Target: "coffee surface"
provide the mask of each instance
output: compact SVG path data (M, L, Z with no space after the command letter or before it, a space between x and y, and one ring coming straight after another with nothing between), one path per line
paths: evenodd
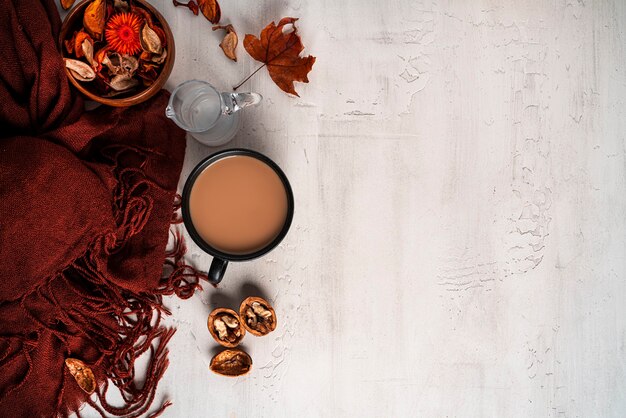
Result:
M225 253L239 255L252 253L262 249L272 242L279 234L286 220L288 209L288 202L285 188L280 178L271 167L254 157L238 155L223 158L206 167L195 181L190 194L189 206L192 223L203 240L213 247Z

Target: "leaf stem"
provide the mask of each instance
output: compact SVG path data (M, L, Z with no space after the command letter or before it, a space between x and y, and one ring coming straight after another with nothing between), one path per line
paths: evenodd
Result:
M266 66L265 62L263 65L258 68L247 77L241 82L238 85L233 87L233 91L235 91L251 78L253 76L261 69Z

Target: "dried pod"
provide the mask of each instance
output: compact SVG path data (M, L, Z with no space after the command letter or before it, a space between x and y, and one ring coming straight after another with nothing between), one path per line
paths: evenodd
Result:
M275 311L267 301L259 297L248 297L241 303L239 311L240 319L247 331L257 336L261 336L266 335L272 331L275 330L277 322Z
M162 64L165 60L167 56L167 49L164 48L161 54L159 55L154 55L151 57L151 61L158 64Z
M90 81L94 80L96 75L94 70L87 64L81 61L73 59L65 58L65 65L69 70L73 77L79 81Z
M76 0L61 0L61 6L62 6L64 10L66 10L70 9L73 5L75 1Z
M140 35L140 42L143 50L155 54L161 54L162 50L162 45L160 39L158 35L148 24L144 24Z
M232 25L230 24L225 26L219 25L212 28L213 31L221 29L228 31L219 45L223 51L226 56L230 59L236 62L237 61L236 54L236 49L238 42L238 37Z
M65 39L63 42L67 52L70 54L72 54L74 53L75 43L77 32L74 32L74 35L69 39Z
M101 40L105 28L106 6L106 0L93 0L87 7L85 10L83 20L83 26L92 37L96 40Z
M131 12L138 15L142 16L145 20L146 24L154 31L155 31L159 38L161 42L163 48L167 46L167 38L165 33L159 25L153 21L152 15L146 10L140 7L132 6L131 4Z
M128 55L121 55L120 65L122 69L122 73L131 77L134 75L139 66L138 60L134 56Z
M95 67L93 51L93 44L90 39L85 39L82 44L81 47L83 54L92 67Z
M217 374L234 377L235 376L240 376L248 373L252 365L252 359L245 351L238 349L226 349L213 357L210 363L209 369Z
M90 394L94 392L96 388L96 382L95 377L92 371L85 363L80 360L73 358L67 358L65 361L65 365L78 384L86 393Z
M93 45L93 41L91 37L83 30L78 31L80 32L75 33L74 37L72 38L74 43L73 50L77 58L84 57L84 52L83 45L86 41Z
M102 68L103 64L108 66L110 63L108 56L109 51L108 47L103 47L95 53L94 58L94 63L93 65L97 73L98 72L99 73Z
M121 62L122 60L121 55L116 52L107 52L105 57L102 62L102 64L106 65L110 73L115 75L122 74Z
M144 86L148 86L154 83L154 82L158 76L157 70L158 66L159 65L150 63L142 62L138 71L137 74L142 80Z
M237 347L245 335L245 330L241 323L238 315L234 310L226 308L217 308L211 312L208 318L208 328L211 334L216 341L223 346L228 347Z
M137 86L140 83L137 79L129 77L128 75L123 74L119 74L112 78L108 84L114 91L121 92L129 90Z

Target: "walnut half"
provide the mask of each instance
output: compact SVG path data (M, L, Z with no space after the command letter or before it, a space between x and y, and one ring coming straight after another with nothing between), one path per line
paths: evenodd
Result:
M225 308L217 308L210 313L208 320L208 328L211 334L216 341L223 346L228 347L236 347L241 341L245 335L245 328L241 325L239 317L234 310Z
M251 333L258 336L263 336L275 330L277 321L275 311L267 301L258 297L248 297L240 305L239 315L244 327Z
M240 376L246 374L251 369L252 363L252 359L245 351L238 349L225 349L225 350L215 355L212 359L209 366L210 370L217 374L234 377L235 376Z

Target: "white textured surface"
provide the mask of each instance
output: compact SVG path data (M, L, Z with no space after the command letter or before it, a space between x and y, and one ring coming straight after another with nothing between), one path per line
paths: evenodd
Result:
M307 52L318 57L308 84L297 85L301 98L286 97L262 70L244 87L265 95L263 107L247 112L240 136L228 145L249 147L267 154L283 167L293 185L297 207L292 229L280 248L261 260L231 266L218 291L209 286L189 300L168 299L173 314L169 322L179 327L170 346L171 363L156 397L174 400L165 417L449 416L470 417L622 417L626 415L626 220L626 3L621 0L491 1L221 0L224 24L232 21L240 35L259 32L265 24L285 16L300 17L300 29ZM277 330L265 338L247 336L243 344L255 361L252 372L244 378L228 379L211 374L206 368L216 346L205 327L208 313L216 306L235 306L256 287L273 302L280 321ZM208 22L164 0L154 2L173 28L177 44L176 64L168 88L190 78L204 79L225 90L257 67L240 45L237 65L224 58ZM183 179L198 161L216 150L189 141ZM211 260L190 242L189 259L199 268L208 268Z

